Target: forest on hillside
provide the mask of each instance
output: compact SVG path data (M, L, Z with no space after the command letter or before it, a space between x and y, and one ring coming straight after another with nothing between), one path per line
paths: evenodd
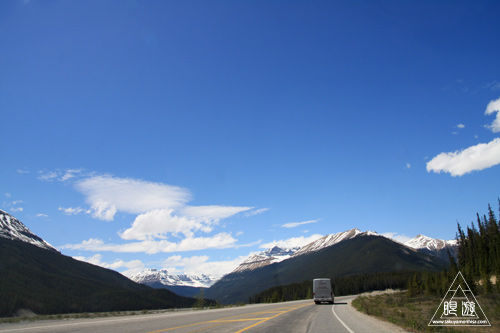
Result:
M196 306L199 301L193 298L183 297L164 289L155 289L135 283L117 272L109 270L62 255L58 252L42 249L34 245L20 241L0 238L0 317L16 316L20 310L26 310L42 315L72 313L122 311L153 309L184 308ZM204 303L209 306L215 303L205 299Z
M407 292L409 296L414 296L418 294L435 295L444 295L460 270L471 289L476 293L484 294L500 292L500 282L498 278L500 275L500 228L499 221L500 217L496 217L491 205L488 205L488 210L487 214L481 215L477 213L476 225L473 221L464 231L459 223L457 223L457 232L458 250L457 252L458 262L452 261L450 268L439 273L425 272L415 274L408 282ZM499 200L499 212L500 210L500 198Z
M374 290L397 289L405 288L408 280L416 273L412 271L396 271L391 272L363 274L331 279L332 287L335 296L352 295ZM312 299L312 281L307 280L303 282L273 287L263 291L249 298L249 303L271 303L285 301L289 301L305 299Z

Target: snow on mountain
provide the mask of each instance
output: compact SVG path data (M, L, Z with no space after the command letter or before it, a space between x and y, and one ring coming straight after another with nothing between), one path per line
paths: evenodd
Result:
M404 243L408 247L412 248L421 252L427 253L435 256L446 261L450 261L450 253L456 262L458 258L458 244L456 240L452 240L446 241L444 240L431 238L427 236L419 234L414 238Z
M447 247L453 247L457 246L457 240L451 240L447 241L439 239L436 239L420 234L403 244L407 246L418 250L425 249L433 252L438 251Z
M273 263L280 262L291 257L301 247L288 246L290 247L282 246L284 247L275 246L258 254L255 254L250 256L236 268L233 272L244 272L242 271L257 269L255 268L266 266Z
M351 239L358 236L363 236L370 235L381 236L375 232L370 231L362 232L359 229L355 228L354 229L325 236L300 248L297 252L295 252L293 256L297 256L312 252L318 251L322 249L333 245L345 240Z
M288 259L293 256L297 256L308 253L320 250L326 247L331 246L344 240L350 239L354 237L366 235L373 235L380 236L379 234L370 231L362 232L356 228L347 231L325 236L302 247L280 247L276 246L258 254L251 255L234 270L233 273L246 271L247 270L251 270Z
M58 251L54 247L33 233L20 221L11 215L0 209L0 237L14 240L18 240L38 246L38 247L54 251Z
M208 288L217 281L217 278L210 275L189 275L183 274L179 275L169 274L167 270L148 269L131 277L131 281L132 280L138 283L150 285L151 284L158 282L168 286L184 286L200 288Z

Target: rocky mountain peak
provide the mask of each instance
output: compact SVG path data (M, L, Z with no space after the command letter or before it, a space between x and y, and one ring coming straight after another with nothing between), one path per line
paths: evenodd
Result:
M35 245L41 248L58 252L54 247L38 236L29 230L23 223L13 216L6 212L0 209L0 237L9 239L22 241L28 243Z
M153 269L147 269L131 277L131 281L132 280L138 283L147 284L160 283L167 286L183 286L194 287L201 288L199 287L207 288L216 282L217 278L210 275L200 274L193 275L183 274L175 275L177 274L169 274L165 268L160 270L152 268Z

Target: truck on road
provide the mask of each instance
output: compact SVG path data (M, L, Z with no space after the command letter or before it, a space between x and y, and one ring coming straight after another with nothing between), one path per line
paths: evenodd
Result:
M313 280L313 297L315 304L319 304L323 302L327 302L334 305L334 294L332 290L331 280L328 278L318 278Z

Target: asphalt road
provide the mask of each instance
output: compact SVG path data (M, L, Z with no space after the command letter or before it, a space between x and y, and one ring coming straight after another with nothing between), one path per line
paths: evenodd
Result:
M142 332L146 333L173 332L187 333L202 332L206 333L243 332L247 333L258 332L267 332L271 333L284 332L290 333L297 332L388 332L398 331L396 327L360 313L350 306L350 302L357 296L336 297L334 305L329 304L315 305L312 300L288 302L271 304L259 304L240 307L209 310L203 310L168 312L157 314L88 319L81 319L54 321L41 321L29 323L7 324L0 324L0 332L107 332L111 333L124 332Z

